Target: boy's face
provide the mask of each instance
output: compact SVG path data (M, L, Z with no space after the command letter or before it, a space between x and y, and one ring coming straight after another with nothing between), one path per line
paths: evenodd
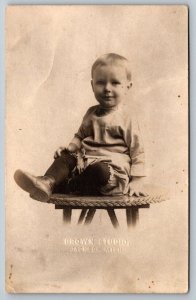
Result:
M131 82L129 80L128 82L126 71L124 67L123 66L113 65L105 65L103 66L97 66L93 73L93 78L91 82L93 91L95 96L95 97L102 107L106 109L115 107L125 99L128 91L131 86Z

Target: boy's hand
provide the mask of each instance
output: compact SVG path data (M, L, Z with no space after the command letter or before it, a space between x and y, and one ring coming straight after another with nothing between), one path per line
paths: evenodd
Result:
M61 156L61 152L67 148L64 147L60 147L55 151L54 155L54 159L55 159Z
M54 154L54 159L55 159L61 156L62 151L66 149L71 153L76 153L78 150L77 144L76 146L74 143L71 143L67 146L69 147L62 147L62 146L57 149Z
M143 196L147 196L149 195L145 192L143 187L144 183L143 177L132 177L132 181L129 184L129 190L128 194L131 196L138 196L136 197Z

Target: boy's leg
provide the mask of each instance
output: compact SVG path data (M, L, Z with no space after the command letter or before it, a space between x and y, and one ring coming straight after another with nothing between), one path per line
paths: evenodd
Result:
M56 158L52 164L46 172L44 176L54 178L55 182L55 185L58 185L67 179L68 179L72 171L75 167L77 163L77 159L66 150L63 150L60 157Z
M107 164L102 162L98 162L88 166L80 175L72 179L69 184L71 190L78 190L82 192L87 193L94 194L99 193L99 188L107 184L110 177L110 170Z
M32 198L40 201L47 202L55 186L61 183L67 179L72 171L76 165L77 159L66 150L64 150L59 158L55 159L53 163L46 172L44 176L39 176L37 177L30 174L21 170L17 170L14 175L14 178L17 184L24 190L29 193Z

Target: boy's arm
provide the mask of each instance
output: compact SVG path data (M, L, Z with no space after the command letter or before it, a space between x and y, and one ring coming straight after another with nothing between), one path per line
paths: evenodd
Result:
M146 176L145 171L145 157L143 143L138 123L137 119L133 116L127 123L124 135L125 139L125 143L126 142L129 149L129 150L131 161L130 177L144 177Z
M138 123L136 117L132 118L128 124L125 135L127 144L129 148L131 161L130 176L131 180L129 186L129 195L132 196L132 195L139 196L147 196L147 194L144 190L144 183L146 174L145 173L145 157L143 143Z
M68 151L72 153L74 153L81 149L81 139L79 137L75 136L74 137L69 144L67 148Z
M81 149L82 145L82 140L87 136L84 124L83 125L83 121L77 132L74 136L70 143L69 144L67 149L69 150L67 151L73 152L71 153L76 152ZM84 116L83 120L84 122L84 118L85 118Z
M77 132L74 136L70 143L69 143L67 147L60 147L55 151L54 158L56 158L60 156L62 151L65 149L67 149L69 152L74 153L78 152L78 150L80 150L82 145L82 141L87 135L86 128L84 124L85 120L87 119L89 114L93 108L94 107L90 108L89 108L83 118L82 123L79 128Z

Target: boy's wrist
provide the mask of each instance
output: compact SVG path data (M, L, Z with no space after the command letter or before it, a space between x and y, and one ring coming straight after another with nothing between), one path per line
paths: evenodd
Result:
M136 187L145 185L146 181L146 177L140 176L132 176L130 181L130 185L133 186L135 186Z
M77 145L71 142L68 146L67 149L69 152L74 153L78 151L79 149Z

